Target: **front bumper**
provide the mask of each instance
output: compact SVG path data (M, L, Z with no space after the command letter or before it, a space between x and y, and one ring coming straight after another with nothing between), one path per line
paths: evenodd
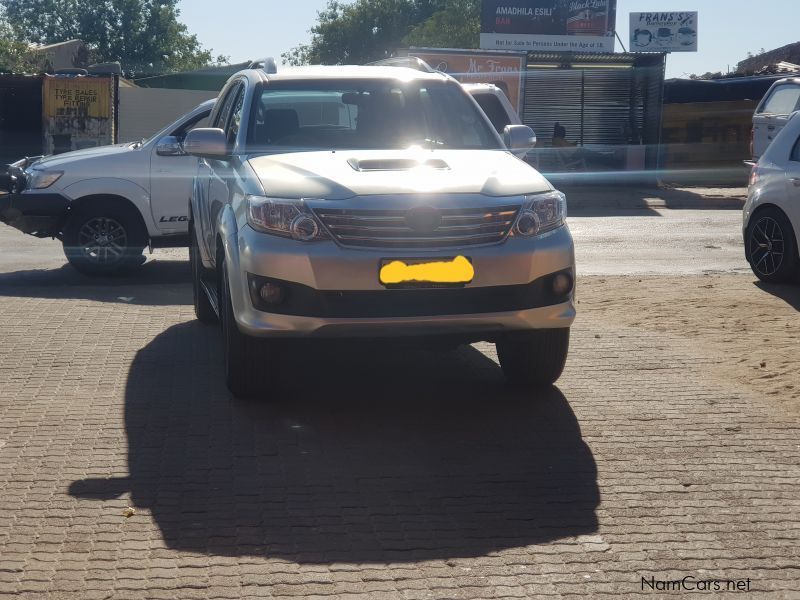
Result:
M40 237L50 237L58 234L58 230L69 205L69 199L59 193L9 193L0 195L0 221L13 227L25 233Z
M433 335L459 335L476 340L491 339L499 333L517 330L570 327L575 317L573 293L558 297L548 293L546 286L553 274L565 271L574 276L574 250L572 238L566 226L534 239L510 238L498 245L442 250L344 249L332 241L306 244L257 232L246 226L240 230L230 246L233 256L228 256L232 303L239 327L246 334L259 337L383 337ZM386 289L378 280L380 260L387 258L443 258L457 254L470 257L475 270L474 281L463 288L411 290ZM288 284L289 307L269 311L256 308L249 283L255 279L265 278Z

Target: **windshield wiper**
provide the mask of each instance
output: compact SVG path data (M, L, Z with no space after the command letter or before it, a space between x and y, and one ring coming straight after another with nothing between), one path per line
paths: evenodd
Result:
M431 149L441 148L446 145L444 141L435 139L427 138L423 138L425 139L411 141L409 145L412 146L420 146Z

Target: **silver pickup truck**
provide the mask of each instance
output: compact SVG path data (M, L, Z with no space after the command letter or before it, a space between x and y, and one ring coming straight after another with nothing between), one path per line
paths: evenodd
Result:
M485 340L496 343L501 366L511 382L530 387L553 384L562 372L568 352L569 330L575 316L573 240L565 223L566 199L540 174L513 154L533 145L533 131L522 125L508 125L500 136L475 101L455 80L444 74L397 67L302 67L277 73L275 69L249 69L234 75L224 87L210 116L210 127L190 130L183 146L200 159L190 205L190 254L196 315L202 322L222 321L227 386L235 396L270 396L269 373L285 339L339 337L433 336L461 344Z

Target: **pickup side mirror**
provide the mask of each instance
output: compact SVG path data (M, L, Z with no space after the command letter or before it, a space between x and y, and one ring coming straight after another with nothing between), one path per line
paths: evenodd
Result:
M536 135L530 127L523 125L508 125L504 128L503 135L503 139L506 146L510 151L527 151L533 149L537 142Z
M202 158L221 159L225 159L229 157L230 153L225 133L222 129L216 128L196 128L187 133L183 146L186 153Z
M184 156L188 153L186 153L180 140L174 136L166 136L159 140L156 151L159 156Z

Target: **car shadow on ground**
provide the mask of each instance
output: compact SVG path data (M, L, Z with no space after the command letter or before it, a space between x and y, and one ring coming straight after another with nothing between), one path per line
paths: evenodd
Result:
M718 196L707 196L688 189L671 188L666 186L626 186L618 184L605 186L565 185L558 187L567 195L568 211L570 215L585 217L642 216L657 217L664 216L658 211L663 209L676 210L684 209L695 210L742 210L744 201L741 188L731 188L728 193L724 190L717 191Z
M495 362L471 347L439 353L400 343L331 342L290 347L282 364L265 364L261 375L265 394L275 399L247 402L232 400L224 389L218 329L193 322L172 326L139 352L131 365L125 401L129 478L76 480L69 489L75 497L102 499L129 493L134 505L151 513L170 549L202 553L282 557L303 563L416 561L437 558L482 556L488 552L596 532L598 525L595 510L599 503L596 464L566 399L556 387L537 394L509 391Z
M191 304L191 276L188 260L153 260L120 275L95 277L82 274L68 264L52 269L38 269L0 273L0 297L26 297L86 300L156 306Z
M760 281L755 281L754 285L764 291L782 300L795 309L800 312L800 287L797 283L791 284L771 284Z

